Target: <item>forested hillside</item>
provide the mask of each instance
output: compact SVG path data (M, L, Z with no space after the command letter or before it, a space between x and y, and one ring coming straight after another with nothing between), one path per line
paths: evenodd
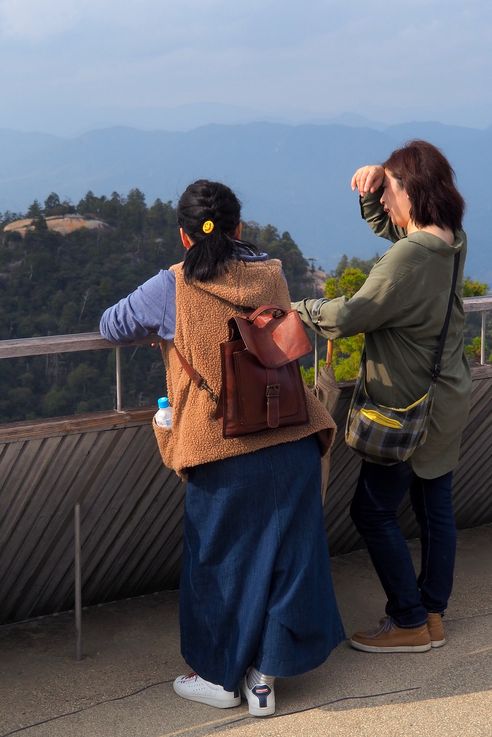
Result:
M126 197L114 192L110 197L97 197L90 191L75 207L52 192L43 205L35 201L26 213L15 217L35 217L35 228L23 238L17 233L4 233L0 245L0 339L6 339L96 331L102 311L158 271L182 259L183 251L178 235L175 208L159 200L147 207L143 193L134 188ZM0 422L107 409L114 405L114 356L112 351L92 352L0 361ZM279 234L271 224L264 227L249 222L244 228L243 237L257 244L271 256L281 258L293 298L299 298L312 291L309 265L288 233ZM163 372L159 352L146 347L124 351L125 402L128 407L147 404L163 393ZM107 231L79 230L67 236L48 230L45 217L74 213L93 215L112 226ZM15 216L11 215L0 223L2 227Z
M137 185L151 203L156 197L173 201L189 182L204 177L227 182L243 201L243 216L264 223L273 222L282 231L289 231L307 257L312 257L326 270L333 270L343 254L368 259L378 250L382 252L390 245L375 237L360 217L356 194L350 188L351 176L356 168L365 163L384 161L393 149L412 138L422 138L442 148L456 172L458 185L466 201L465 227L469 240L467 273L474 278L481 278L492 287L492 262L490 258L489 225L488 173L492 166L492 127L482 130L431 123L413 123L389 126L383 130L345 125L288 125L258 122L244 125L210 125L179 133L161 130L143 131L124 127L93 130L72 139L0 130L0 157L3 165L0 183L0 209L24 210L33 198L53 190L62 192L76 202L87 189L106 192L125 191Z

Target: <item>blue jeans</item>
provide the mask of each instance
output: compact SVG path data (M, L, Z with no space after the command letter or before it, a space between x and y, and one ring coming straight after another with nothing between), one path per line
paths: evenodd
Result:
M452 471L435 479L418 478L407 463L401 463L391 466L363 462L356 490L351 507L351 516L366 544L373 563L387 597L386 613L401 627L416 627L426 622L428 612L444 613L452 589L456 543L456 530L452 504ZM421 569L417 578L407 544L398 523L397 511L408 490L420 530L421 554Z

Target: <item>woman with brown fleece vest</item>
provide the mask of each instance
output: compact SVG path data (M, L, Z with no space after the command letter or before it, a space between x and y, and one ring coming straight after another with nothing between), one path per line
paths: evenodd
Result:
M206 391L200 391L184 370L173 346L218 394L220 390L220 343L228 339L228 319L268 303L290 308L290 297L280 263L240 239L240 204L231 189L219 183L200 180L189 186L178 203L179 232L186 251L184 262L158 274L105 312L101 320L101 334L113 341L131 340L156 331L166 342L166 372L168 392L173 409L173 430L158 430L159 447L165 464L187 479L184 528L184 552L180 591L181 654L194 672L176 679L173 688L180 697L225 709L241 704L240 687L247 700L250 713L259 717L275 713L274 677L298 675L321 664L344 636L333 592L320 495L320 449L316 432L334 433L334 420L307 389L308 424L281 428L224 440L220 420L214 418L215 406Z

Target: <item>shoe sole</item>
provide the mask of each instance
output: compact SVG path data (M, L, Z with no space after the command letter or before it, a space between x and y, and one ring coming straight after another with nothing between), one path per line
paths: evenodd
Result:
M446 644L446 640L445 638L441 640L432 640L431 643L431 647L433 648L437 648L441 647Z
M273 715L275 712L275 706L271 707L264 707L262 708L253 706L248 703L249 714L256 717L264 717Z
M350 645L355 649L366 652L384 653L401 652L425 652L430 650L432 646L431 642L421 645L395 646L386 646L386 647L371 645L366 645L350 639Z
M232 708L241 705L241 695L229 701L204 697L198 695L187 693L181 693L173 683L173 689L177 695L184 699L201 703L218 708Z

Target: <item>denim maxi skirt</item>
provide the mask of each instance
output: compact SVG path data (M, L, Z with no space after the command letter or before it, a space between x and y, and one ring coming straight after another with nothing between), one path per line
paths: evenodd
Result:
M252 453L190 468L185 504L184 548L180 592L181 652L187 664L202 677L231 691L235 690L248 667L253 664L263 673L275 676L294 676L319 666L345 636L334 595L320 493L320 453L315 436L263 449Z

